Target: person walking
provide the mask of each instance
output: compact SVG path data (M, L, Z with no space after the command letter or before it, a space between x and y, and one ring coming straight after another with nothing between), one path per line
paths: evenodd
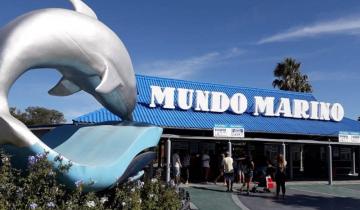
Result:
M244 183L244 175L243 168L244 170L243 161L246 158L241 158L241 157L236 160L237 171L236 169L235 172L236 170L235 175L236 177L235 180L238 181L236 182L241 184Z
M202 163L202 165L204 181L207 185L208 182L208 178L210 170L210 155L209 157L208 153L206 149L203 154L201 159Z
M224 176L224 161L225 155L222 153L220 156L221 159L219 163L220 164L219 171L219 175L215 178L214 183L215 184L217 184L217 182L220 178ZM226 185L226 181L224 177L224 185Z
M244 183L245 181L244 168L244 164L243 162L245 158L240 158L239 163L239 171L240 179L240 183Z
M286 173L286 167L287 163L284 158L282 154L281 154L279 155L278 156L277 163L277 167L275 176L276 186L276 195L277 199L279 197L280 189L281 187L282 192L282 196L284 200L285 196L286 189L285 187Z
M244 171L245 181L243 185L240 189L240 192L245 185L247 190L247 195L249 195L250 183L252 182L253 176L254 166L255 168L254 163L250 158L251 157L246 157L244 165Z
M180 184L180 175L181 163L179 155L177 151L175 151L172 157L173 170L174 174L175 184Z
M183 159L183 165L182 163L183 169L183 171L185 175L185 184L187 185L189 183L190 169L190 161L191 157L189 153L190 152L186 152L186 153Z
M230 158L230 153L228 152L225 153L225 158L223 160L224 173L224 177L226 182L227 188L227 192L233 192L233 187L234 175L233 160L231 156Z

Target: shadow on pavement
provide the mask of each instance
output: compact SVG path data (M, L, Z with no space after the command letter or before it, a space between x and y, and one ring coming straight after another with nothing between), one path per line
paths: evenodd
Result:
M290 209L294 208L309 209L320 209L318 210L327 209L334 209L338 210L347 209L360 209L360 199L353 198L349 197L325 197L309 195L301 194L294 194L286 196L285 199L280 198L278 199L272 194L252 194L249 196L245 196L242 194L238 194L241 201L250 209Z
M229 193L224 189L225 190L216 189L212 188L204 187L193 186L192 188L197 189L205 190L218 192Z

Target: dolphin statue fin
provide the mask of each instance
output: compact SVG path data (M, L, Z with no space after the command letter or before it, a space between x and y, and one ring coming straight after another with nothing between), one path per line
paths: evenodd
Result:
M111 69L106 61L101 57L101 60L102 58L105 65L105 70L102 76L102 79L100 83L96 88L95 90L100 93L109 93L114 89L119 86L121 86L124 84L121 78L118 76L116 71L114 70L116 69Z
M50 90L47 92L51 95L56 96L66 96L71 95L81 90L77 85L72 82L68 80L63 77L62 77L60 81Z
M98 19L96 13L87 5L81 0L70 0L70 1L77 12L87 15L96 19Z

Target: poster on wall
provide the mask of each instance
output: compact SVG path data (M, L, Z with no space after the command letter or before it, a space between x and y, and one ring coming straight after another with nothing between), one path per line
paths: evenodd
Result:
M339 142L348 143L360 143L360 133L358 132L352 132L340 131L338 136Z
M245 137L245 133L244 126L240 125L236 125L220 124L216 124L213 129L213 136L216 137L220 137L239 138L243 138Z

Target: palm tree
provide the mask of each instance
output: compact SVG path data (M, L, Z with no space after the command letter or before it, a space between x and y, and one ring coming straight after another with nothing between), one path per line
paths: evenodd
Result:
M273 87L277 87L282 90L292 91L299 92L312 92L312 87L309 82L308 77L306 74L302 75L300 71L300 67L301 63L295 61L297 60L291 58L287 58L282 62L277 64L276 68L274 70L274 76L277 77L272 83Z

